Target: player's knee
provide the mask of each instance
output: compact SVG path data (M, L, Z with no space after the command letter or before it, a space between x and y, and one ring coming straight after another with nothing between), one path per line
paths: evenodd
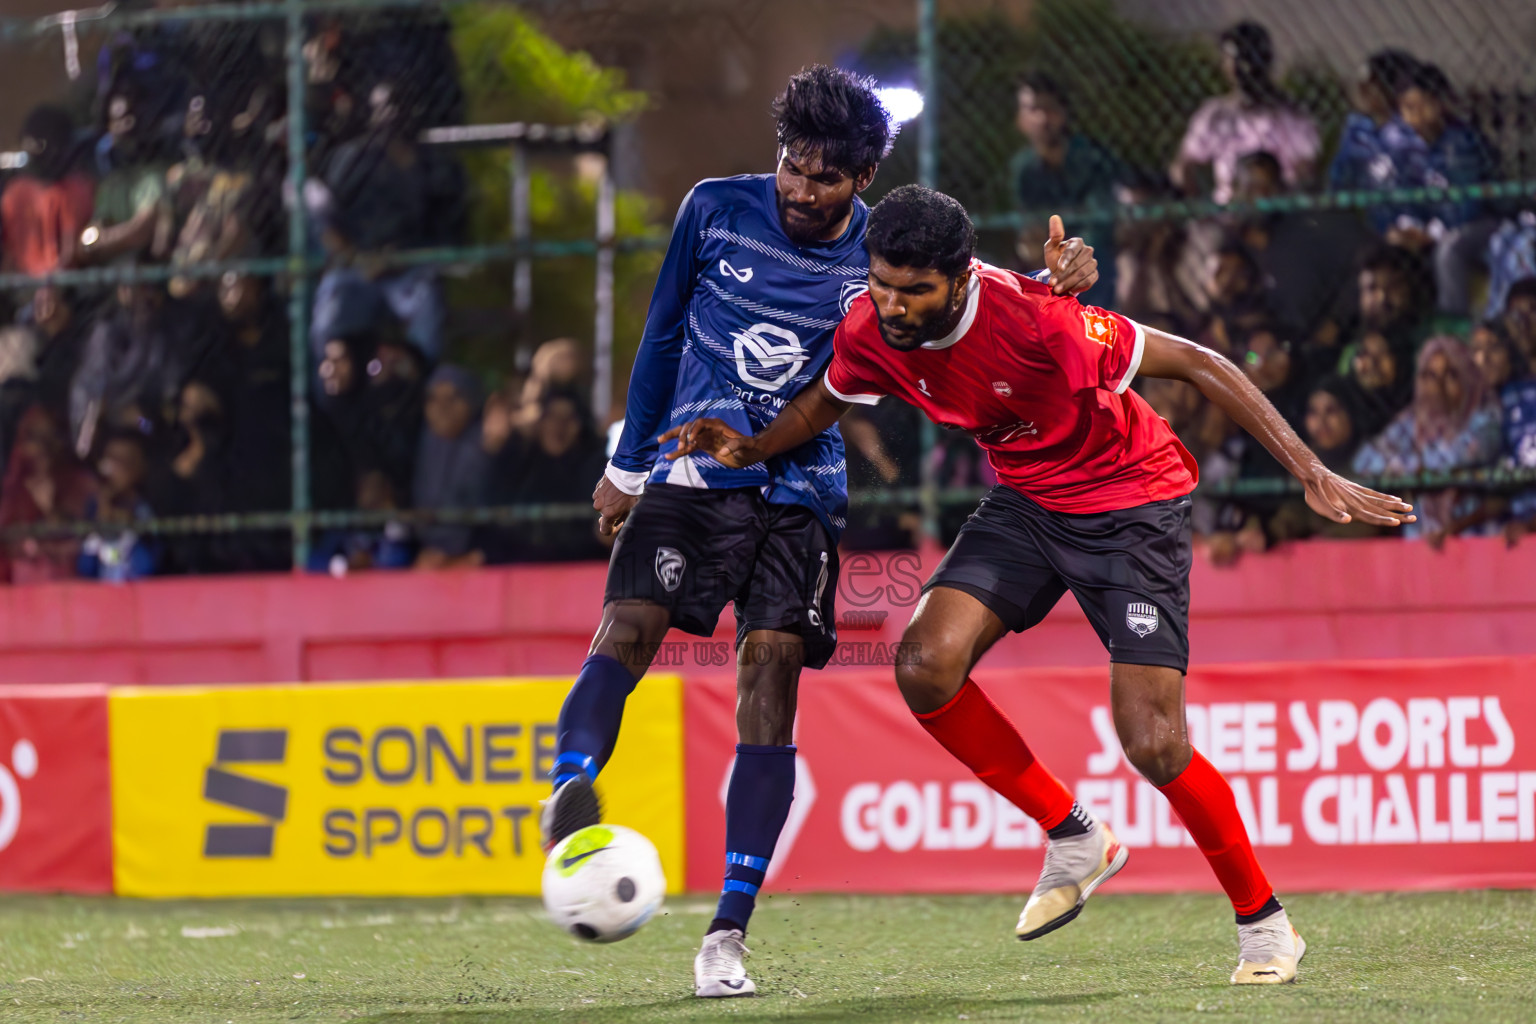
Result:
M1192 755L1192 749L1182 731L1169 726L1161 727L1154 721L1150 728L1137 730L1123 739L1122 744L1126 757L1141 774L1155 785L1162 786L1172 781L1187 765Z
M910 710L916 713L924 713L939 709L950 700L964 683L969 666L968 661L959 650L948 650L945 645L931 643L919 646L917 641L910 641L914 644L912 657L899 659L895 669L897 684Z

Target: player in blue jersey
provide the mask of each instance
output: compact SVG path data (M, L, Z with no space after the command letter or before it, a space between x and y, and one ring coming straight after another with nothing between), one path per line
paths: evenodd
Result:
M868 257L863 244L868 209L859 199L891 145L893 130L870 82L838 69L814 65L794 76L774 106L780 150L777 173L701 181L683 201L655 290L630 382L623 435L593 499L604 532L619 531L610 563L601 624L559 718L553 792L541 816L546 847L601 818L592 783L614 749L625 703L670 628L709 637L726 602L734 602L737 619L739 745L726 799L726 875L719 906L695 962L697 996L740 996L756 991L743 966L744 935L793 796L796 764L792 735L800 670L825 666L835 647L836 541L845 525L847 502L844 448L836 426L780 457L746 469L729 468L702 454L666 460L656 439L670 427L708 413L747 435L765 428L797 393L820 376L831 356L833 331L855 298L867 289ZM1066 242L1057 228L1046 255L1059 292L1080 292L1098 279L1091 251L1078 238Z

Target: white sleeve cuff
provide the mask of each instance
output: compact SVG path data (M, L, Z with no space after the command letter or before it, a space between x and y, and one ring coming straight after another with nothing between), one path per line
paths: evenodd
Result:
M610 460L605 470L604 476L624 493L630 495L639 495L643 493L649 475L649 471L628 471L617 468Z
M827 389L833 396L842 401L854 404L874 406L879 403L883 395L857 394L848 395L840 392L832 385L825 375L822 380Z
M1118 384L1113 390L1115 394L1124 394L1130 387L1134 378L1138 372L1143 357L1145 345L1145 333L1143 327L1139 324L1126 318L1134 329L1134 343L1132 356L1124 375Z

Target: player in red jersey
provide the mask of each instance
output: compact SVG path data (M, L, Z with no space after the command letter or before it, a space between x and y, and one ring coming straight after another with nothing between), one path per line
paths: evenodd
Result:
M835 334L833 358L819 386L806 389L758 436L741 436L717 419L699 419L667 432L680 443L672 458L699 449L730 465L749 464L788 451L825 429L852 406L892 394L922 409L935 422L969 431L987 452L1000 480L968 521L930 581L903 638L921 657L895 668L900 691L924 729L985 782L1035 819L1049 836L1042 875L1017 924L1019 938L1035 939L1075 919L1089 895L1124 865L1127 852L1032 753L1020 733L968 674L1003 633L1031 628L1070 589L1110 653L1112 714L1128 760L1169 799L1229 896L1237 914L1240 959L1233 984L1291 982L1305 948L1254 856L1229 783L1188 742L1183 702L1191 541L1190 500L1197 468L1168 425L1129 387L1137 374L1188 381L1261 442L1305 485L1308 506L1327 518L1395 526L1412 519L1410 505L1330 473L1237 367L1211 350L1062 296L1027 278L973 261L974 231L961 204L927 188L907 186L894 190L870 214L866 243L871 256L869 297L857 300Z

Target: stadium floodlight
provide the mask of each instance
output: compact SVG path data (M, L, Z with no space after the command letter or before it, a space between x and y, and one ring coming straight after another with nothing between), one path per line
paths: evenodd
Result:
M880 87L876 92L880 101L885 108L893 124L902 124L920 116L924 108L924 97L917 89L904 86Z

